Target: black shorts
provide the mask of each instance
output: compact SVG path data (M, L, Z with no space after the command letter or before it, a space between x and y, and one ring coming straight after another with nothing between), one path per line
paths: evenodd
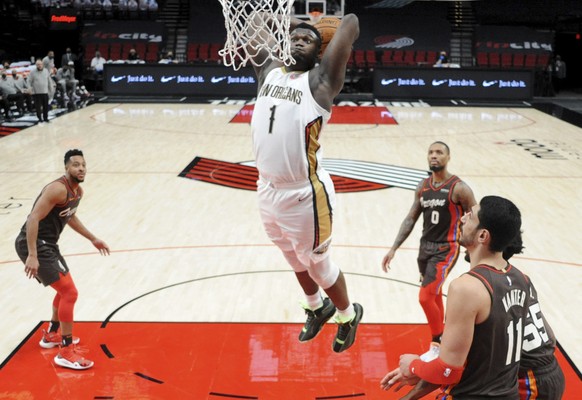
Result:
M48 243L43 240L37 240L37 255L39 263L38 273L36 279L45 286L48 286L60 279L60 274L67 274L69 269L64 259L60 253L59 248L57 244ZM24 264L28 256L28 251L26 235L24 233L20 233L16 239L15 244L16 252Z
M555 357L551 365L541 368L524 371L520 370L519 375L519 392L521 400L539 399L550 400L561 400L565 389L565 377Z
M440 290L446 278L455 265L459 255L459 244L455 242L432 242L421 239L419 253L417 261L423 287L436 281L436 287Z

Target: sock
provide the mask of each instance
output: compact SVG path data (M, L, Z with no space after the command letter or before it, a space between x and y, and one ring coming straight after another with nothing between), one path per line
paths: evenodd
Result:
M343 324L344 323L351 321L355 316L355 310L352 303L344 310L338 310L336 321Z
M318 309L322 307L323 305L323 300L320 293L318 292L312 295L306 295L306 299L308 307L313 311Z
M49 328L48 332L50 333L57 332L60 327L60 322L58 321L53 321L51 320L49 324Z
M73 337L72 339L72 334L68 335L63 335L62 338L62 346L65 347L71 345L72 343Z
M441 334L434 336L432 336L432 342L439 343L441 343L442 332Z

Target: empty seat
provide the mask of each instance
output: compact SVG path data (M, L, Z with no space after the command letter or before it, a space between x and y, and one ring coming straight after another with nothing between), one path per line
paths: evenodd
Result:
M187 47L186 58L187 61L190 62L196 61L198 57L198 52L199 44L197 43L188 43Z
M110 47L110 50L109 54L108 59L114 60L118 60L124 58L123 56L122 58L121 46L117 46L119 47Z
M210 45L209 43L202 43L199 45L198 52L198 56L197 61L207 61L209 57Z
M522 53L515 53L513 57L513 67L516 68L522 68L524 67L525 55Z
M524 65L526 68L535 68L536 66L537 57L536 54L532 53L528 53L530 54L526 54L525 58Z
M403 58L403 62L404 64L413 65L415 64L415 51L413 50L405 50L404 53Z
M87 43L85 46L85 52L90 54L94 54L97 49L97 45L94 43Z
M354 49L354 61L355 65L358 69L362 69L366 68L366 66L365 51L356 49L355 51Z
M539 54L537 58L537 59L536 63L538 67L545 67L549 64L550 58L551 57L547 54Z
M513 60L512 53L505 52L507 53L502 53L501 56L500 63L501 67L505 68L509 68L513 66Z
M347 62L347 68L348 70L352 70L354 67L354 52L353 50L350 54L349 58Z
M418 64L422 64L426 63L426 55L427 57L426 51L422 50L417 50L415 56L414 61Z
M489 60L488 65L491 67L499 67L501 62L499 53L489 53Z
M381 65L385 66L390 65L392 65L392 50L385 50L382 52L381 59Z
M109 54L109 45L107 44L99 44L97 47L97 49L105 59L110 59Z
M370 69L374 69L377 65L377 59L375 50L366 50L365 55L367 67Z
M404 62L404 51L400 50L396 50L393 52L392 59L392 63L395 64L403 64Z
M217 63L221 62L222 58L219 56L218 51L223 47L222 45L217 43L214 43L210 45L209 50L208 61L212 62Z
M134 44L134 47L136 50L138 54L144 54L147 52L147 48L146 43L142 42L141 42Z
M477 66L484 67L488 67L488 54L485 52L478 52L477 55L476 60Z
M427 51L426 56L426 61L428 64L432 64L436 63L437 59L437 52L435 51Z
M158 54L160 51L160 44L155 42L148 42L146 48L146 53L154 53Z
M145 61L150 63L154 63L158 61L158 53L156 52L147 52L145 56Z

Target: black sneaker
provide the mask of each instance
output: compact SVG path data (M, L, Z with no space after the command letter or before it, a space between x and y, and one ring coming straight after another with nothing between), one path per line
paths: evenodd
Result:
M333 351L337 353L343 352L352 346L355 340L357 328L359 323L363 316L363 308L359 303L354 303L354 308L356 313L353 319L350 321L342 324L338 322L338 331L334 340L333 345Z
M302 342L308 341L316 337L326 322L335 314L336 308L329 298L325 298L323 302L323 306L314 311L306 308L305 311L307 318L306 322L299 335L299 341Z

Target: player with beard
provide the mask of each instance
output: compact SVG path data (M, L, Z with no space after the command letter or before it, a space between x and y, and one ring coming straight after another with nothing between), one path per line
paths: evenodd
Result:
M436 398L440 400L450 399L461 400L492 399L519 400L518 381L524 325L532 303L529 278L503 258L503 253L521 230L521 212L511 201L497 196L486 196L466 214L462 218L460 244L467 249L471 261L470 270L451 282L448 293L446 320L439 357L429 362L422 361L418 355L404 354L400 356L399 367L387 374L381 381L381 387L386 390L397 384L416 384L420 378L435 385L442 385Z
M431 342L428 351L421 356L423 360L430 361L438 356L440 342L444 327L444 308L442 296L442 288L445 280L457 261L460 251L460 246L458 242L461 219L464 213L469 212L476 203L475 197L470 187L457 176L450 173L447 168L450 157L450 149L444 142L436 141L428 147L428 162L432 175L419 183L415 191L412 207L402 223L394 243L384 258L382 264L383 270L387 273L397 250L409 236L422 213L424 223L417 262L420 274L421 287L419 294L419 301L425 313L431 333Z
M102 255L108 255L110 251L108 245L90 232L81 222L75 213L83 195L83 191L79 184L84 181L87 169L82 150L74 149L66 152L64 159L65 175L45 186L37 198L30 213L15 242L17 254L25 264L25 272L28 278L35 278L45 286L50 286L57 291L52 304L52 315L48 330L43 332L43 336L39 343L42 348L60 347L60 351L54 358L55 363L60 366L77 370L91 368L94 362L86 359L76 351L75 346L79 341L79 337L73 337L73 312L78 293L66 263L59 250L57 242L66 224L93 243Z
M546 320L539 305L537 292L530 279L530 302L528 315L525 321L521 356L519 362L518 383L520 400L533 400L537 399L554 400L561 400L565 389L565 377L555 355L555 349L557 341L552 329ZM418 400L438 389L440 385L421 380L404 396L399 400ZM521 231L502 252L503 259L508 261L516 254L521 254L524 248ZM467 250L464 260L470 263L470 257ZM398 386L397 391L402 388Z
M345 278L339 267L331 259L332 221L335 211L335 189L329 174L322 166L321 133L331 115L333 100L343 87L347 64L353 44L359 34L359 21L354 14L343 16L341 23L319 61L318 57L322 37L316 28L295 18L291 17L290 36L291 54L296 63L285 67L279 60L269 60L268 51L262 50L253 59L254 69L258 79L259 87L251 124L254 154L259 175L257 186L259 209L264 228L271 241L277 245L294 271L305 297L304 308L308 319L298 337L301 342L309 341L319 333L325 323L335 314L338 327L332 346L334 352L344 352L354 343L358 325L363 315L362 305L350 302ZM329 298L322 299L322 290ZM257 21L258 26L269 21Z

